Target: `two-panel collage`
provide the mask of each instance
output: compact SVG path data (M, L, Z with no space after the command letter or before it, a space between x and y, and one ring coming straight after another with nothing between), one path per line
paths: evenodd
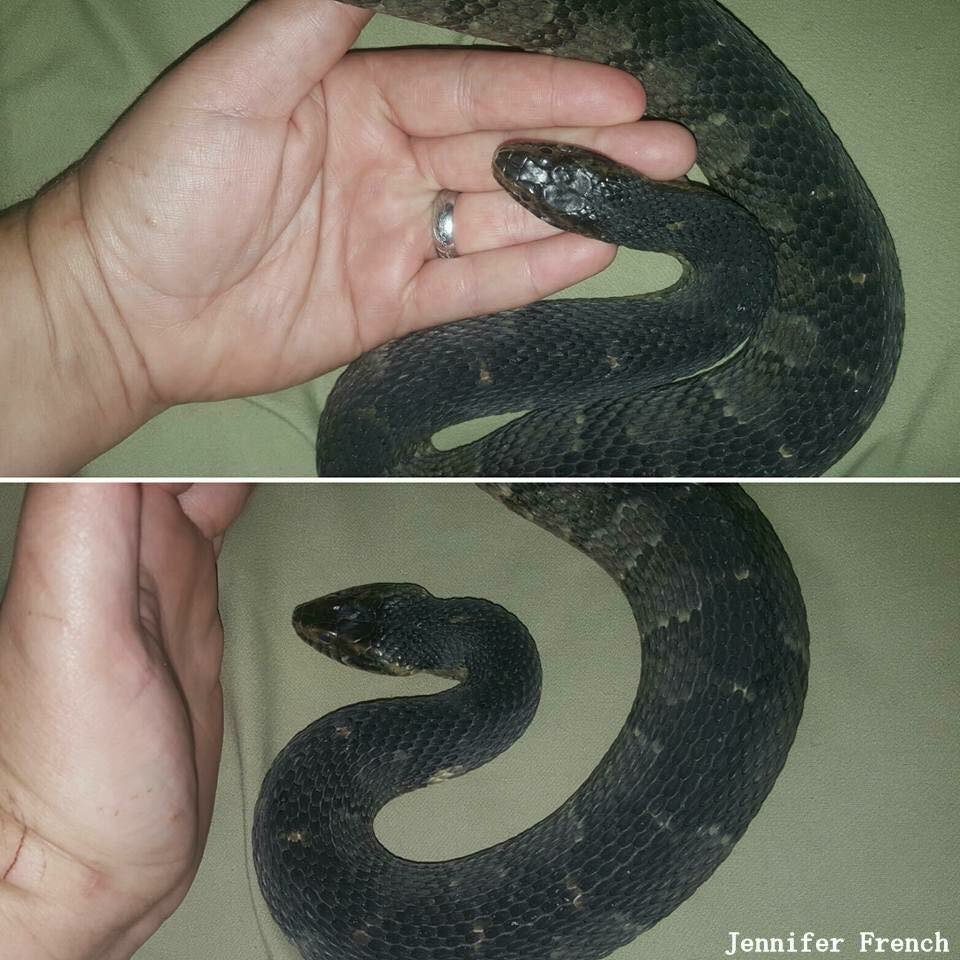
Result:
M960 3L950 0L285 0L0 0L0 799L0 960L647 960L960 958L960 194L955 169L960 146Z

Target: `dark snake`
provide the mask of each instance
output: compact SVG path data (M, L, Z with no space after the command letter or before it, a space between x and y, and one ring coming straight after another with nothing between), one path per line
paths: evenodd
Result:
M537 706L541 665L524 625L499 605L471 598L438 599L416 584L375 584L343 590L296 607L293 624L303 639L332 658L361 668L399 675L422 671L460 681L438 694L356 703L321 718L296 735L272 763L257 801L253 832L254 861L263 895L277 924L308 960L594 960L633 940L689 897L729 854L772 787L794 739L807 687L808 635L802 595L788 559L771 526L746 494L734 485L518 485L491 489L509 508L583 551L612 576L628 599L639 631L642 660L636 698L620 734L590 776L560 808L515 838L447 862L415 862L395 856L378 842L372 825L379 809L397 795L467 772L501 752L522 733Z
M361 6L529 50L612 65L637 76L647 88L649 116L682 122L697 138L699 164L712 189L685 181L659 185L586 151L533 144L502 147L493 163L497 178L519 201L552 224L627 246L674 255L683 266L680 282L653 295L600 299L553 300L412 335L374 350L350 365L334 386L321 416L317 440L317 471L326 475L571 476L796 476L822 473L852 447L871 423L891 386L901 349L905 302L894 244L875 200L823 114L787 69L745 26L713 0L350 0ZM446 451L431 440L443 427L506 413L519 416L481 439Z

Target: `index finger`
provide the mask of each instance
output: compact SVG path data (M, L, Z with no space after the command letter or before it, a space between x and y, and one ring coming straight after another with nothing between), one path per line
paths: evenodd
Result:
M509 130L524 126L604 126L638 120L645 110L646 100L642 85L636 78L622 71L599 64L561 59L546 55L490 50L411 49L381 52L362 51L350 55L370 60L363 65L371 70L393 120L409 134L422 137L446 136L480 130Z
M245 506L253 490L253 486L248 483L201 483L192 483L185 491L178 494L178 501L185 514L207 539L212 540L217 550L227 529L237 518Z

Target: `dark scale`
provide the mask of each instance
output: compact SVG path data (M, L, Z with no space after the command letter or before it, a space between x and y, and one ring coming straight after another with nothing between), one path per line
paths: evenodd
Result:
M789 72L757 38L713 0L500 0L437 4L421 0L388 0L360 5L528 49L618 66L639 76L648 91L648 114L683 122L698 138L699 163L713 190L689 194L673 185L653 184L585 151L547 158L547 166L576 158L599 197L610 187L610 207L574 215L569 190L531 191L516 181L507 189L546 220L634 248L675 252L685 267L684 282L658 294L612 299L551 301L411 335L373 351L351 365L332 390L318 428L317 469L328 475L564 476L805 475L823 473L860 439L887 395L900 355L904 314L903 291L894 244L874 199L823 115ZM505 413L524 414L480 440L443 452L430 439L440 429L476 418ZM806 350L784 352L782 327L802 321L810 331ZM746 297L755 311L741 318L741 340L732 344L731 316ZM728 256L751 266L733 283L729 275ZM510 168L520 171L544 160L533 148L525 162L517 158ZM658 236L672 224L676 249L665 248ZM720 256L704 239L724 238ZM612 378L599 365L609 353Z
M637 937L689 897L728 855L774 784L794 738L806 691L808 660L806 619L799 586L775 533L750 499L737 486L641 485L521 485L491 489L510 509L584 551L614 578L630 602L640 632L637 696L622 731L586 782L555 813L508 841L453 861L421 864L396 857L377 842L373 828L374 816L393 796L468 772L507 748L527 728L540 696L540 664L530 634L512 614L495 604L472 598L438 599L416 584L375 584L344 590L299 606L293 615L296 630L311 646L346 664L399 676L422 670L460 681L440 694L357 703L321 718L294 737L270 767L257 802L253 834L254 862L265 899L278 925L309 960L596 960Z

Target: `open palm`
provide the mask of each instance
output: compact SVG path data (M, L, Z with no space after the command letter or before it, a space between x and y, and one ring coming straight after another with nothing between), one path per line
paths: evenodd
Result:
M644 108L643 90L632 77L607 68L503 51L418 50L345 53L370 15L339 3L262 0L159 81L76 171L88 243L132 350L158 405L276 390L332 369L373 346L415 328L526 303L603 269L615 253L606 245L563 234L537 221L498 189L489 169L494 150L504 140L520 135L584 142L658 177L679 176L694 160L693 140L679 126L637 121ZM441 187L462 191L457 210L458 260L436 260L430 240L430 205Z
M211 818L222 737L222 697L219 678L223 636L217 609L216 555L220 536L241 508L248 491L242 486L45 486L32 489L26 497L7 594L0 610L0 874L26 895L27 922L33 931L68 926L73 944L90 936L89 955L108 956L143 941L182 900L197 869Z

